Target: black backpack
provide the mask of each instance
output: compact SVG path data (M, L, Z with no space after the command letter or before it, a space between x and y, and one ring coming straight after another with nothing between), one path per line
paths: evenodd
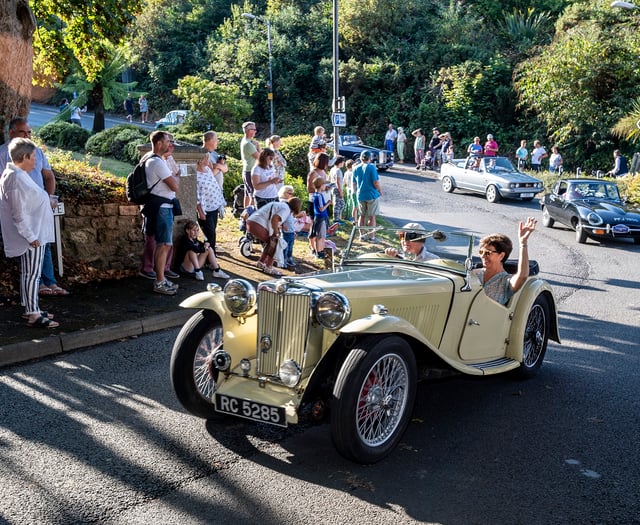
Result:
M159 180L150 188L148 187L145 169L146 160L158 155L154 154L143 156L132 172L126 177L126 195L129 202L141 205L147 203L151 195L151 190L158 184Z

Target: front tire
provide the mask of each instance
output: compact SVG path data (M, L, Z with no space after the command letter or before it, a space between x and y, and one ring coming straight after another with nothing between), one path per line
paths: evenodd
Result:
M486 190L486 198L489 203L496 203L500 201L501 197L500 193L495 185L489 185Z
M216 414L213 402L213 394L217 390L219 371L213 364L213 356L216 350L222 348L223 342L222 322L215 312L207 310L201 310L191 317L183 327L178 335L173 347L170 364L170 376L172 385L177 398L186 410L198 417L209 418Z
M538 372L543 362L547 346L550 328L550 309L548 301L546 297L541 295L537 297L530 310L526 322L523 345L523 356L519 374L523 378L529 378L535 376Z
M545 205L542 209L542 222L545 227L552 228L555 222L555 221L551 216L546 206Z
M455 187L452 180L449 176L445 176L442 180L442 188L444 192L450 193L454 191Z
M574 219L574 223L573 223L575 231L576 242L580 244L585 244L587 240L587 236L586 231L582 226L579 221L575 220Z
M360 463L367 464L378 462L390 453L397 445L410 421L415 398L417 378L417 367L414 354L406 341L397 336L363 338L359 347L351 350L340 371L334 388L331 412L331 436L336 449L347 458Z

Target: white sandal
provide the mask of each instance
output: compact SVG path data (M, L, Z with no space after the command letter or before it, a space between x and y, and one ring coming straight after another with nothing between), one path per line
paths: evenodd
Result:
M284 274L277 269L272 266L267 266L269 267L265 267L264 271L265 273L275 277L280 277Z

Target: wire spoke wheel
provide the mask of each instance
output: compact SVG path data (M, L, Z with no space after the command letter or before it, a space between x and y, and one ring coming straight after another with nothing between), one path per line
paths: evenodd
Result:
M543 362L546 351L549 334L550 320L550 312L547 299L539 295L529 311L524 333L522 362L520 370L521 375L525 377L531 377L536 374Z
M380 339L376 337L365 338L358 347L351 350L340 371L335 385L331 416L332 438L339 452L350 459L363 463L373 463L383 458L394 449L408 425L414 404L417 376L415 357L407 342L399 336L392 335Z
M184 325L177 338L173 348L170 367L170 375L173 388L179 401L188 411L197 416L207 418L216 414L213 402L213 396L218 386L219 370L214 366L213 358L214 353L223 346L223 332L220 320L214 312L206 310L199 311Z
M376 446L385 442L397 427L407 402L408 371L405 363L396 356L385 356L375 363L361 388L356 418L356 423L360 437L369 446Z

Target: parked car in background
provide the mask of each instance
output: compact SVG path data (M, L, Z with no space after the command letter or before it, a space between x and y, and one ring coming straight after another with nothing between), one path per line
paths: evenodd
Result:
M156 121L155 125L156 129L172 125L178 125L183 123L189 113L189 110L173 110L169 112L164 117Z
M355 228L335 270L280 278L260 283L257 287L242 279L230 279L223 288L211 283L207 290L184 301L181 306L198 310L178 334L171 356L170 376L177 398L189 412L204 419L223 414L283 427L299 423L302 419L329 420L333 444L343 456L360 463L376 463L394 450L411 420L418 377L441 376L444 371L480 376L511 372L524 377L534 376L542 365L549 338L559 342L557 310L552 288L538 276L538 265L532 260L530 277L505 306L487 297L473 268L482 263L473 254L475 239L470 233L417 229ZM386 256L385 247L399 248L402 237L425 244L436 259L417 261L410 256ZM514 273L517 261L508 261L504 268ZM211 432L224 432L224 427L210 426Z
M483 194L490 203L498 202L503 198L516 199L531 201L543 188L542 181L519 171L514 167L507 157L482 157L470 156L465 159L455 159L446 163L441 166L440 175L443 191L452 192L456 189L462 189Z
M352 159L356 160L360 158L360 154L364 150L372 151L372 158L371 162L375 164L378 170L384 171L392 167L394 163L394 156L393 152L363 144L362 140L358 136L350 134L341 134L339 137L339 154L344 156L347 159ZM333 143L329 142L329 147L333 148Z
M640 209L625 205L620 197L619 191L615 182L596 179L575 178L558 180L552 191L544 196L541 200L541 207L544 227L552 227L556 221L575 230L576 239L577 243L585 243L588 238L596 240L603 240L615 238L632 238L635 244L640 243Z

